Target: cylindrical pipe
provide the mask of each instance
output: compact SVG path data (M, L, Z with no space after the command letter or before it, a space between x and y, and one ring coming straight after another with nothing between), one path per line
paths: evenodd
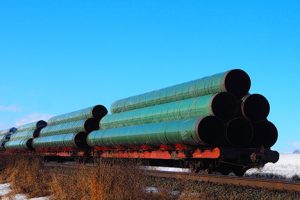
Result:
M30 130L40 129L44 128L47 124L45 121L41 120L39 121L30 123L22 125L18 127L17 128L18 131L23 131L21 132L25 131Z
M86 140L87 134L83 132L79 132L81 133L71 133L56 135L47 136L43 137L35 138L32 143L32 147L37 150L41 148L59 148L66 147L64 148L78 147L80 148L87 147Z
M215 145L217 138L224 135L224 125L222 121L217 118L213 116L207 116L207 117L176 121L172 121L150 124L146 124L139 126L132 126L119 128L94 131L88 135L87 142L89 146L116 146L120 145L122 146L143 145L158 146L164 144L170 144L205 145Z
M41 129L47 126L47 122L43 120L41 120L37 122L36 125L36 129L42 130Z
M94 118L89 118L91 119L84 120L74 121L58 124L48 126L40 131L40 136L44 136L57 135L68 133L76 133L83 132L90 133L91 131L99 129L99 122L98 120Z
M241 107L241 112L244 117L249 120L255 122L266 120L266 119L270 112L270 105L268 101L263 95L257 94L249 94L242 98Z
M77 121L90 118L94 118L98 120L99 120L108 113L107 109L102 105L97 105L95 106L83 109L69 113L64 114L53 117L48 120L48 122L51 126L52 125L69 122L73 121Z
M252 140L253 136L253 128L250 122L244 119L240 118L236 118L232 120L227 124L226 138L230 144L234 146L243 147L249 145Z
M139 95L131 97L117 101L112 105L111 109L112 113L117 113L140 108L181 100L191 98L222 92L229 92L240 98L247 94L250 88L251 84L250 78L247 73L239 69L235 69L222 73L216 74L211 76L196 80L173 86Z
M258 147L263 146L267 148L269 148L273 146L277 141L278 137L278 131L275 125L274 124L267 120L265 120L265 121L257 123L253 123L254 135L254 137L251 143L251 146Z
M101 129L106 129L122 127L127 126L131 126L168 121L188 119L192 118L213 115L226 120L232 118L236 114L237 110L237 101L235 97L229 93L222 92L217 94L209 95L168 103L129 111L107 115L100 121L100 125Z

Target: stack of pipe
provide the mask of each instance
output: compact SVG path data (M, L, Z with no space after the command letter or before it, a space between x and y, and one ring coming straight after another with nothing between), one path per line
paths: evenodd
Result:
M6 142L8 142L12 134L13 134L18 130L14 127L6 130L4 130L0 131L0 150L5 150L4 146Z
M111 108L112 114L105 116L100 122L101 130L94 131L88 135L87 142L90 146L122 146L143 145L158 146L162 144L171 145L177 144L215 146L251 147L264 146L270 147L277 141L277 131L275 126L265 119L269 113L269 102L261 95L256 94L252 95L248 94L251 84L251 80L247 73L239 69L235 69L196 80L120 100L114 103Z
M4 144L4 148L8 150L25 150L32 149L31 145L33 138L35 138L39 136L41 129L42 129L47 126L47 123L45 121L41 120L39 121L27 124L17 127L17 130L14 129L15 133L13 133L10 137L9 141L8 141Z
M87 147L86 138L87 134L94 130L99 129L99 122L101 118L107 114L107 110L104 106L100 105L95 106L73 112L53 117L48 120L48 126L40 131L40 137L34 139L32 143L33 149L45 148L80 147Z

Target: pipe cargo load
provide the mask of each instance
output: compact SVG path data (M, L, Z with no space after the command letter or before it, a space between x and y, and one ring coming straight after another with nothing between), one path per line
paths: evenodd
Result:
M4 144L5 149L10 150L32 150L32 146L31 146L33 138L39 137L40 133L40 132L43 128L47 126L47 122L46 122L42 120L39 121L27 124L17 127L17 131L13 134L11 136L9 141Z
M77 121L82 119L86 119L93 118L99 120L103 117L108 113L107 109L102 105L95 105L97 106L90 107L76 111L69 113L64 114L56 116L53 117L48 120L48 124L51 125L63 123L73 121Z
M138 126L133 126L102 130L94 131L88 135L87 142L89 146L107 146L111 147L118 146L148 145L153 146L159 146L163 144L169 144L173 145L177 144L196 145L213 145L217 142L216 139L221 136L225 135L225 130L223 122L217 118L213 116L208 116L206 117L175 121L171 121L151 124L146 124Z
M48 126L42 130L39 138L35 138L32 143L33 148L37 150L45 148L49 148L55 150L62 148L84 148L88 147L86 143L86 138L89 133L95 130L99 130L99 123L102 118L108 113L107 109L102 105L97 105L90 107L76 111L52 117L48 121Z
M117 113L140 108L181 100L222 92L228 92L234 94L236 97L241 98L248 93L251 85L251 80L247 73L242 70L238 69L234 69L226 72L217 74L200 79L189 82L184 83L177 85L154 91L120 100L113 103L111 109L112 113Z
M117 128L119 127L139 125L144 124L187 119L204 116L215 116L221 119L227 120L234 117L237 112L237 101L235 97L229 93L221 92L221 93L192 98L174 102L132 110L124 112L107 115L101 120L100 125L101 129Z

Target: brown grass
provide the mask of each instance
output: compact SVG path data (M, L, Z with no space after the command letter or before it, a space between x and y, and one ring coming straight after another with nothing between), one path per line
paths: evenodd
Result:
M32 157L27 158L15 157L0 161L1 167L5 169L0 172L2 182L11 182L14 192L27 194L30 197L46 196L51 195L51 199L56 200L151 200L194 200L202 199L206 200L249 199L300 199L300 193L275 192L250 188L231 186L233 185L219 185L207 183L193 182L186 180L175 180L147 177L142 171L137 169L138 163L125 163L113 161L102 161L95 167L90 167L78 164L75 168L62 168L58 167L50 168L44 168L40 160ZM149 194L144 191L147 186L154 186L158 188L158 193L154 194ZM179 192L175 195L171 193L175 191Z
M12 186L15 193L24 193L31 197L40 196L44 196L49 195L48 185L48 181L49 177L42 171L42 164L40 159L29 157L25 159L20 157L15 157L10 159L10 162L7 163L4 170L1 173L1 177L2 181L11 182Z
M84 166L80 166L70 175L57 174L53 176L53 180L50 187L53 200L79 200L85 200L89 199L94 200L121 200L126 199L130 200L143 199L161 199L161 198L145 193L146 183L146 177L138 170L136 170L136 165L133 163L121 163L101 161L97 167L93 168Z

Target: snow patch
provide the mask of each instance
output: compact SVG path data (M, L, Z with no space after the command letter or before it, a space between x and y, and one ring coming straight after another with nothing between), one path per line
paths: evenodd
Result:
M280 158L278 162L274 164L272 163L267 163L263 168L257 169L252 169L248 170L246 174L248 175L259 174L272 174L282 176L289 179L297 175L298 176L300 176L300 154L280 154Z
M33 198L29 199L25 197L27 196L23 194L17 194L11 197L12 196L8 197L8 196L12 191L9 183L5 183L7 184L0 184L0 194L1 200L10 200L12 198L14 200L50 200L50 197L45 197Z

